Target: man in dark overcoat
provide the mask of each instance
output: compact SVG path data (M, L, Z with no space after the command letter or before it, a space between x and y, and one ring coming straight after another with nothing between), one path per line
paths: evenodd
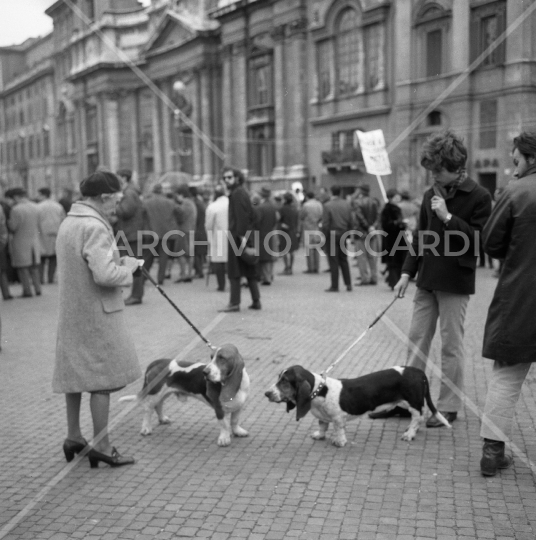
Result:
M229 239L228 262L228 276L230 283L230 303L219 312L240 312L241 290L240 281L242 277L246 278L253 302L248 308L257 310L261 310L260 296L255 265L246 263L240 256L244 241L249 247L254 247L256 230L258 235L256 220L256 215L248 193L243 185L245 178L240 170L228 167L223 170L223 179L229 192Z
M482 474L486 476L494 476L498 469L508 468L513 460L504 454L505 442L509 439L514 418L515 407L532 362L536 362L536 319L533 312L536 301L536 244L533 237L536 226L536 132L524 132L514 139L513 159L515 167L514 180L507 185L499 199L483 232L484 251L493 258L502 259L503 263L495 293L489 309L484 332L483 356L494 361L492 375L489 381L480 434L484 439L483 453L480 465Z
M273 234L269 237L268 235L274 231L278 220L276 207L271 200L271 190L263 186L260 193L261 201L255 208L257 215L257 224L259 232L259 265L258 272L260 279L262 285L271 285L273 278L273 268L276 250L277 250L277 238Z

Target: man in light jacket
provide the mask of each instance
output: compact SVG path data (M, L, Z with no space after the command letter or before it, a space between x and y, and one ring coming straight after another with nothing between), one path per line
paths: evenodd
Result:
M41 295L40 266L41 247L39 237L39 213L37 204L29 200L25 189L18 187L6 191L5 197L11 201L12 207L8 223L8 227L12 235L11 251L12 265L16 269L23 288L22 297L33 297L30 281L32 282L37 296Z
M228 216L229 200L222 187L217 187L214 192L214 200L207 206L205 214L205 227L209 243L209 257L211 269L216 275L218 285L217 291L225 291L226 264L228 259Z
M56 268L56 240L58 231L61 223L65 217L65 212L62 205L50 198L51 194L51 190L47 187L43 187L38 190L39 229L41 244L41 258L40 273L41 283L45 284L45 265L48 260L47 280L49 284L54 283Z

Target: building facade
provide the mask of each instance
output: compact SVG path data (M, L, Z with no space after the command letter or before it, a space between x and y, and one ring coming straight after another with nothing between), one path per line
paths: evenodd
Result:
M339 184L349 193L360 181L376 186L376 179L366 173L354 130L383 129L393 172L383 183L420 194L430 181L419 163L420 148L427 135L448 127L463 135L469 149L468 173L491 191L507 181L511 167L511 139L523 129L534 129L536 16L528 4L514 0L190 0L154 0L146 7L136 0L83 0L54 3L46 12L55 21L52 35L19 46L0 49L0 179L4 185L25 184L31 191L44 184L76 188L80 179L100 166L135 169L142 183L157 181L163 174L174 172L194 182L215 182L224 163L246 170L250 187L288 188L297 181L312 189Z

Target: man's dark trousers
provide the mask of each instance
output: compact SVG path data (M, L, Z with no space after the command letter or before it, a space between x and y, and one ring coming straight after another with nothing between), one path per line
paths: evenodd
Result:
M331 289L339 289L339 266L341 271L344 282L347 288L351 286L351 278L347 255L344 248L345 248L344 242L341 242L342 236L341 234L332 234L331 237L328 248L328 256L331 278Z

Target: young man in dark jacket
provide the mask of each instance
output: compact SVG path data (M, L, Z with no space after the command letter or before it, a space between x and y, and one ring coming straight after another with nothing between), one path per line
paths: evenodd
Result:
M454 421L462 405L464 354L464 322L469 298L475 291L475 274L478 251L478 235L484 226L491 212L491 197L489 192L467 176L465 168L467 151L461 139L450 130L430 137L425 143L421 156L421 165L432 173L434 185L424 193L418 221L418 232L414 236L412 245L402 267L402 276L394 288L395 295L403 298L410 279L418 273L412 318L409 335L410 346L407 364L425 370L430 347L439 317L442 346L441 351L441 367L442 377L437 407L449 422ZM397 414L403 415L407 411L396 408L386 413L371 414L374 419ZM433 416L427 420L427 427L442 427L442 423Z

